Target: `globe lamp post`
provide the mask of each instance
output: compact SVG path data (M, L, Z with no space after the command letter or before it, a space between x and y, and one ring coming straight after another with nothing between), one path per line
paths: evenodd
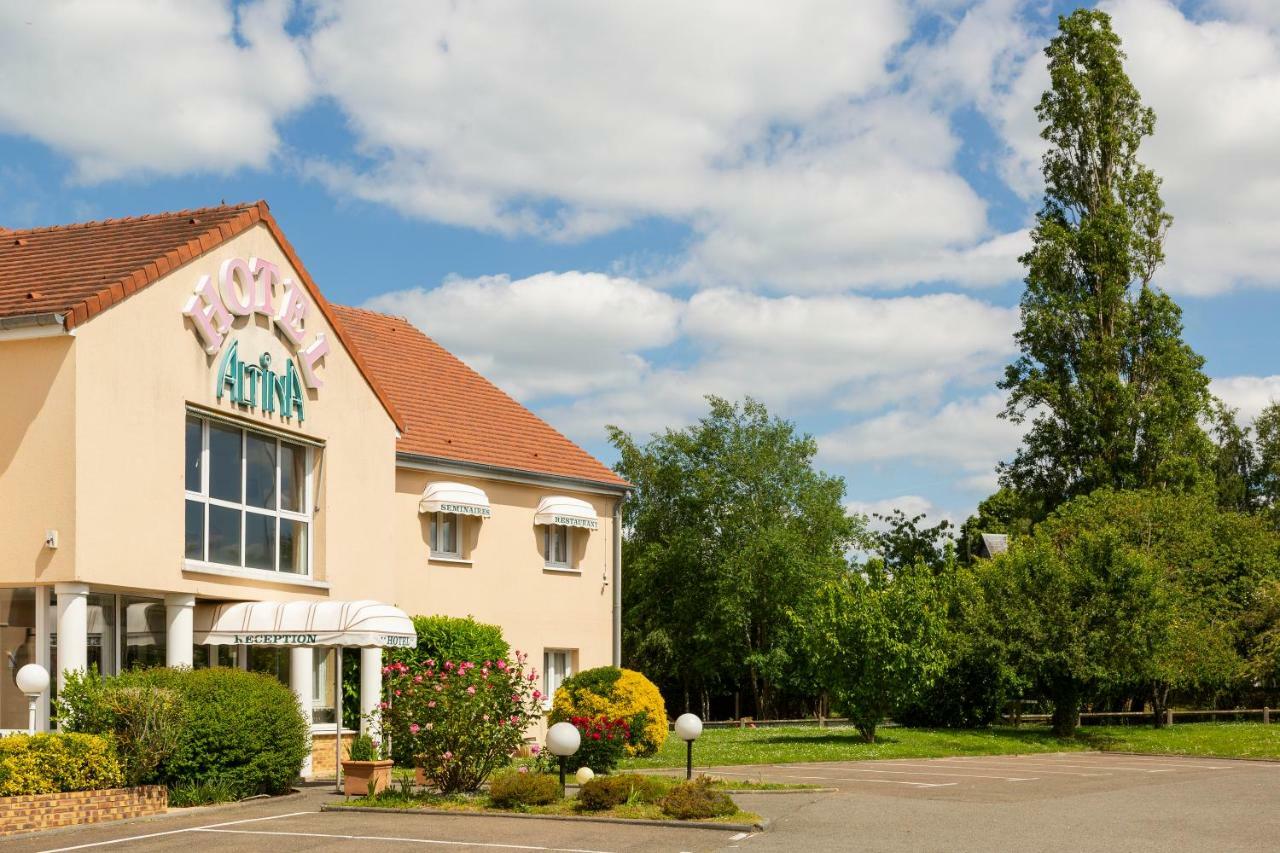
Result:
M687 779L692 779L692 758L693 742L702 734L703 724L699 717L691 713L685 713L676 720L674 725L675 733L687 744Z
M15 683L19 690L27 696L29 705L29 733L34 734L36 730L37 704L40 697L49 686L50 679L48 671L38 663L29 663L20 668L15 677Z
M573 724L566 722L560 722L551 726L547 733L546 747L551 753L559 758L559 774L561 793L562 798L565 792L565 758L574 754L578 750L581 740L580 732Z

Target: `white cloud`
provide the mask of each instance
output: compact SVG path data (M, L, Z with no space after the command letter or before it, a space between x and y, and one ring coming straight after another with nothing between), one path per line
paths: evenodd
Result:
M367 307L405 317L514 396L525 399L577 394L636 384L650 370L641 352L669 344L674 340L681 306L675 298L627 279L595 273L567 272L541 274L513 281L506 276L451 280L432 290L418 289L383 294L367 301Z
M872 501L851 501L846 504L846 509L849 513L864 515L871 519L872 527L882 529L885 525L875 519L875 515L889 515L896 510L900 510L909 518L918 515L926 515L931 520L936 511L933 502L923 496L909 494Z
M882 463L904 460L937 465L949 472L965 475L963 483L968 488L986 485L991 472L999 461L1011 459L1022 435L1023 427L997 418L1004 405L1004 394L992 393L979 397L952 401L933 411L894 410L819 437L819 458L825 462L843 464Z
M1280 374L1270 376L1241 376L1218 378L1211 380L1211 391L1229 406L1238 409L1238 416L1243 423L1251 423L1262 410L1273 402L1280 401Z
M320 4L308 55L321 86L349 116L366 161L314 160L306 169L332 188L433 220L552 239L574 239L610 231L638 218L660 216L688 224L695 235L679 277L709 285L824 291L940 280L986 285L1014 277L1021 236L996 233L987 226L985 202L952 168L959 141L939 105L907 93L889 64L912 26L905 5L889 0L849 4L835 0L746 5L726 0L693 4L661 0L640 5L567 1L531 5L386 3L370 16L366 4L333 0Z
M192 0L179 4L121 0L117 2L28 2L0 3L0 131L37 138L72 159L78 181L95 182L139 173L166 174L266 166L279 145L275 123L310 97L310 83L301 52L282 27L289 8L283 0L245 4L236 15L221 0Z

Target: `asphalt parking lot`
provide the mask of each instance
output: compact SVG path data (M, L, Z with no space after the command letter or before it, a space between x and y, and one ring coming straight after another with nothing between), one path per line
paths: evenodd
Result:
M723 776L822 785L835 793L735 794L740 805L773 820L768 832L751 834L683 827L657 827L485 817L318 812L319 805L336 797L317 787L295 796L214 809L188 811L163 818L57 832L5 841L5 852L92 850L187 851L382 851L386 850L561 851L568 853L623 853L627 851L805 851L1001 851L1005 850L1138 851L1247 851L1280 849L1280 763L1088 753L771 765L710 769Z

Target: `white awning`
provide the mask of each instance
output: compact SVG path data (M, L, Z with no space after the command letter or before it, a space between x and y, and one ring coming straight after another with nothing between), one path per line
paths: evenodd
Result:
M585 501L567 496L551 496L542 498L537 509L534 521L535 525L558 525L585 528L593 530L600 528L596 512L593 506Z
M419 505L420 513L429 513L444 512L488 518L491 514L488 497L484 491L474 486L451 482L433 482L428 485L423 494Z
M194 644L201 645L416 647L417 636L411 620L404 612L390 605L370 600L356 601L330 601L246 602L196 606L194 617Z

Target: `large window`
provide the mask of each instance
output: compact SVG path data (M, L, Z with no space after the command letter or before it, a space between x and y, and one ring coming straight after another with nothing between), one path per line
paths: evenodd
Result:
M462 558L461 541L461 531L462 517L456 513L436 512L431 515L430 524L430 548L431 556L458 559Z
M567 569L571 568L570 562L571 528L561 525L544 525L544 550L546 566L552 568Z
M0 651L3 655L0 659L0 729L26 729L28 724L28 702L26 697L17 687L15 680L17 671L27 664L37 662L36 623L36 592L34 586L14 589L0 589Z
M186 557L191 560L241 568L274 571L304 575L309 573L311 514L310 464L308 447L268 435L191 415L186 420Z

